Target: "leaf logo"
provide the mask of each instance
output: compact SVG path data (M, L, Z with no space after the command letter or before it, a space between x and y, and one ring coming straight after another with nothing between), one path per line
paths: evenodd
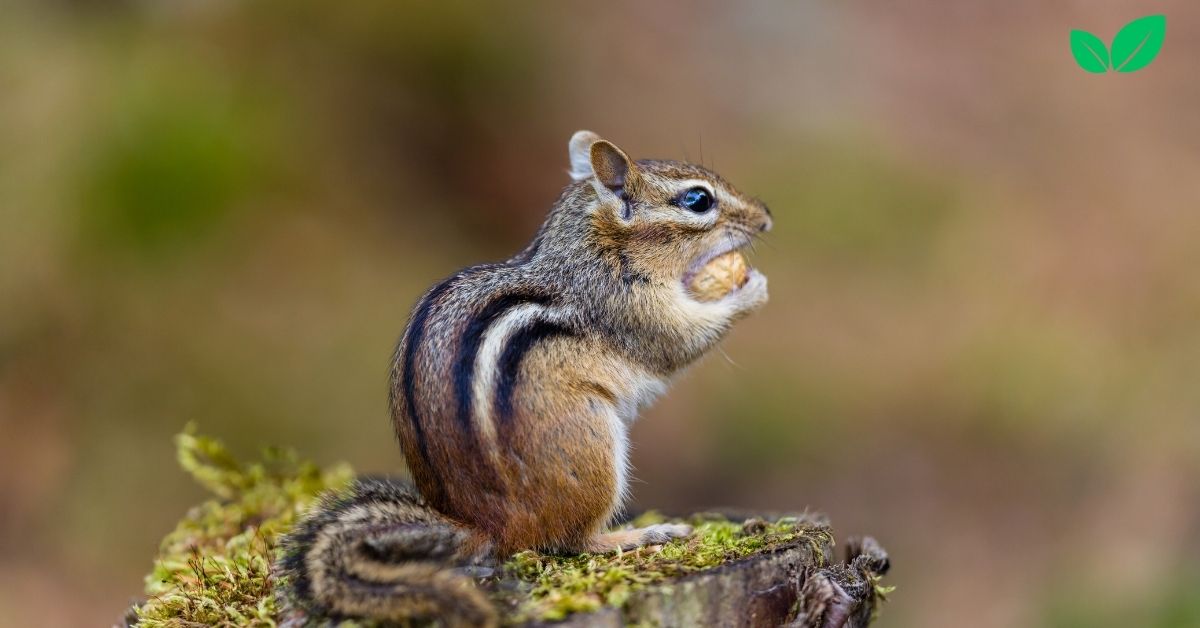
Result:
M1082 30L1072 30L1070 34L1070 44L1072 53L1078 65L1086 71L1092 73L1106 73L1112 71L1125 73L1139 70L1150 64L1158 55L1165 39L1166 19L1165 15L1152 15L1136 19L1123 26L1113 39L1111 52L1100 38L1093 34Z

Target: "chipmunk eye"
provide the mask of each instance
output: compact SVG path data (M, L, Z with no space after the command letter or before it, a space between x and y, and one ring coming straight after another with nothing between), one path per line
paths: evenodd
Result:
M703 213L711 209L714 203L713 197L705 188L699 187L695 187L688 190L681 195L677 201L679 206L696 213Z

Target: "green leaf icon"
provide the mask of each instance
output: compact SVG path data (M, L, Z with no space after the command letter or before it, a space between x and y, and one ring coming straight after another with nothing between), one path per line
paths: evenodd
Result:
M1156 58L1164 42L1166 26L1166 19L1164 15L1152 15L1137 19L1125 25L1116 35L1112 44L1112 66L1118 72L1134 72L1148 65Z
M1093 34L1082 30L1071 30L1070 35L1070 44L1072 53L1079 66L1090 73L1107 73L1110 63L1109 53L1103 41Z

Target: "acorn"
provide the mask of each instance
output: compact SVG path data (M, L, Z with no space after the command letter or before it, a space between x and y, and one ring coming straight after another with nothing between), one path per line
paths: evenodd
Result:
M698 271L691 279L688 286L689 290L693 296L702 301L713 301L721 299L734 290L745 284L748 279L748 267L745 257L738 251L731 251L714 258Z

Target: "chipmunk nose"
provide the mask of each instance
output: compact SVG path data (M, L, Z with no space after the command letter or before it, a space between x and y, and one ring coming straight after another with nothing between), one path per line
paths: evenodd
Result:
M773 221L772 214L768 206L764 203L760 203L762 211L762 218L759 225L759 230L762 232L767 232L773 227Z

